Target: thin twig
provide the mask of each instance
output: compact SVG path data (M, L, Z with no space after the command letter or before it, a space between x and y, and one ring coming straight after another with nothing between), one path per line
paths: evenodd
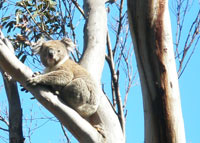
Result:
M115 54L115 53L117 46L119 42L119 36L121 32L122 26L122 21L124 16L122 16L123 4L123 0L121 0L120 3L119 13L119 17L118 28L116 37L117 37L115 44L114 50L113 51L114 56Z
M198 42L200 38L200 36L199 36L192 51L187 61L186 62L186 63L182 70L178 76L179 79L183 73L185 70L185 69L187 66L192 56L193 55L196 48Z
M0 117L0 121L4 122L7 126L9 126L9 122L4 118L1 116Z
M178 54L178 53L178 49L181 37L183 25L184 25L184 21L186 16L186 14L188 10L189 4L189 0L187 0L187 3L185 9L184 7L184 12L182 17L182 21L181 18L181 9L183 2L183 1L181 2L180 0L178 1L177 10L177 16L176 14L177 18L177 24L176 39L176 54ZM178 59L179 59L179 55L178 55Z
M5 128L0 127L0 131L1 130L8 132L10 131L7 129L3 129Z
M119 85L119 72L117 72L116 73L113 59L113 55L110 42L109 34L107 32L107 42L108 54L110 58L110 61L109 65L111 72L112 79L112 83L114 87L115 94L117 105L118 111L118 115L121 125L123 133L125 134L125 121L124 117L123 108L120 92Z
M77 2L76 0L71 0L72 2L77 8L84 18L85 20L86 18L85 13L84 12L80 6Z
M178 74L182 73L181 72L182 66L183 66L183 62L189 49L191 48L192 44L196 38L199 34L200 24L200 9L199 11L196 18L192 24L189 31L187 38L185 42L185 44L181 60L179 62L180 66L179 64ZM193 34L191 34L194 26L195 26L195 28ZM190 41L190 37L192 37L191 39ZM196 23L196 27L195 25Z
M63 124L61 124L61 127L65 137L66 137L67 141L67 143L71 143L71 142L64 128Z

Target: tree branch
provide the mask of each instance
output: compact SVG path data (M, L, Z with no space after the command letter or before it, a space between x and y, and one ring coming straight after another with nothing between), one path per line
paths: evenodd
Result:
M9 142L12 143L20 143L24 142L24 140L22 128L22 112L20 100L19 95L17 88L16 80L15 82L12 78L10 79L6 78L5 74L4 76L3 74L4 83L8 100L9 108Z
M100 0L84 0L84 11L86 18L86 22L84 28L84 52L82 58L81 56L80 64L88 70L88 71L94 78L99 84L100 82L101 76L104 65L105 57L106 45L107 25L107 14L104 1Z
M53 95L49 90L41 86L31 87L27 87L26 84L26 80L30 77L31 77L33 73L29 68L19 61L16 57L8 48L4 43L2 40L3 35L1 31L0 32L0 68L1 68L10 75L32 93L37 100L51 112L61 121L66 128L68 128L71 133L81 142L86 142L90 143L102 140L102 136L96 131L96 129L91 126L91 124L84 119L76 112L72 109L64 104L59 100L57 96Z
M115 95L117 103L118 113L119 118L122 128L122 129L125 134L125 122L123 108L120 92L119 85L119 81L118 79L119 77L116 71L115 72L115 67L113 57L113 53L111 48L111 44L109 34L107 34L107 43L108 51L108 55L110 59L108 63L110 68L112 79L112 83L114 84L112 84L114 87Z
M72 2L76 7L82 15L84 18L85 20L86 17L84 12L80 6L77 2L77 0L72 0Z
M101 76L104 65L105 59L106 44L107 28L107 14L105 6L105 1L99 0L84 0L84 11L86 18L86 22L84 28L84 52L82 58L81 56L80 64L87 69L87 70L93 77L99 87L99 89L101 89L100 83L101 79ZM99 125L101 129L102 129L104 134L106 142L110 142L121 143L125 142L125 140L119 120L106 96L105 96L102 91L103 90L99 90L98 94L96 95L101 97L99 106L97 110L97 113L92 116L90 120L95 124Z

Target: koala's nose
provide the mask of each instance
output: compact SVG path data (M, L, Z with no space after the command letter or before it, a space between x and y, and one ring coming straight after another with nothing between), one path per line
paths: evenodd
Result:
M53 50L49 50L48 53L49 58L53 58L54 52Z

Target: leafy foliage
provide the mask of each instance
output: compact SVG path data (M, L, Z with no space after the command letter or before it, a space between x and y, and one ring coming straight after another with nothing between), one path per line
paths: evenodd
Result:
M7 33L15 33L13 36L8 38L13 42L17 56L20 57L26 55L31 55L30 49L28 48L30 44L30 41L36 41L40 38L43 37L49 39L47 40L54 39L58 39L64 37L69 37L69 34L65 31L70 30L74 30L74 28L72 22L73 19L71 15L74 11L70 8L72 7L67 7L63 0L63 5L60 0L58 3L54 0L20 0L22 1L14 2L11 4L5 2L1 2L0 5L2 13L4 12L2 11L10 11L9 15L5 14L8 12L5 12L2 16L0 24L2 28L7 30ZM61 5L65 6L64 12L65 12L63 15ZM14 8L11 11L10 8Z

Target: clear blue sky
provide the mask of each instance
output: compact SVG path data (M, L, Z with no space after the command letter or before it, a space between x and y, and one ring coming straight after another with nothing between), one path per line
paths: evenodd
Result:
M190 62L182 76L179 81L181 96L182 108L185 126L186 138L187 143L199 143L200 141L199 128L200 130L200 116L199 112L200 106L199 102L200 100L200 89L199 85L200 77L199 70L200 72L199 57L200 44L198 44L197 48ZM50 121L43 118L49 117L54 117L49 113L35 100L30 100L31 95L29 94L20 93L22 106L23 110L24 120L24 134L26 138L26 142L29 142L28 139L29 132L26 127L31 127L34 133L30 132L31 138L31 143L37 143L38 141L48 143L62 143L64 136L61 130L59 122L55 121L56 119L54 118ZM132 87L129 94L128 99L127 105L128 115L126 121L126 129L127 143L144 143L144 126L142 98L140 86L139 81L138 75L135 80L138 84ZM189 26L191 25L191 20L194 20L194 16L198 11L200 7L198 0L194 0L192 7L191 7L186 20L186 24L184 29L183 36L187 34ZM3 82L1 77L0 80L0 112L3 111L3 106L7 103L4 89L2 88ZM105 85L107 90L109 90L110 82L108 73L107 64L105 64L105 69L103 73L102 80ZM176 20L174 15L170 12L172 24L173 34L174 37L174 31L176 31L176 26L175 24ZM135 57L133 57L133 61L134 73L136 70ZM124 88L124 79L120 77L121 85ZM33 120L32 123L30 119L32 115L33 118L42 118L38 120ZM79 38L80 40L83 36L79 31ZM82 47L82 39L79 42L80 47ZM5 134L0 130L0 136ZM0 121L0 126L3 127L3 123L2 125ZM106 91L108 95L110 92ZM1 139L0 142L4 143ZM169 2L171 6L171 0ZM124 89L122 89L123 94ZM77 141L72 141L73 143ZM112 6L111 9L112 12Z

